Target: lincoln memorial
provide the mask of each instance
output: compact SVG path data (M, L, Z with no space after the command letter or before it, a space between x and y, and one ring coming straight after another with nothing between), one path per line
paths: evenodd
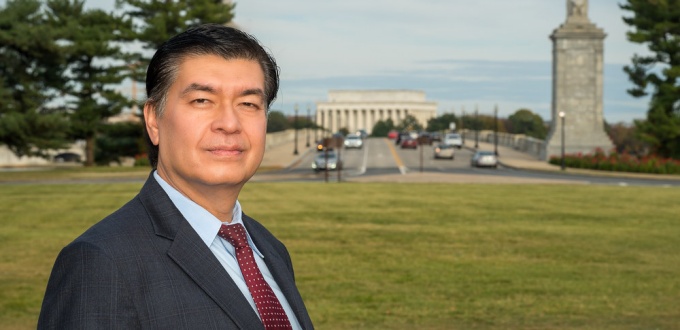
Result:
M316 124L332 132L336 132L341 128L347 128L349 132L355 132L360 129L364 129L370 134L374 125L380 120L384 121L390 118L397 126L406 115L410 115L417 119L419 123L425 127L429 119L436 117L437 103L426 101L425 93L421 91L407 90L331 90L328 94L328 101L316 103Z

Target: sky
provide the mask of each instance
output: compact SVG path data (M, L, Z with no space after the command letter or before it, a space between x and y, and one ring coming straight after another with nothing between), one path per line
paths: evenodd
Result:
M281 89L274 107L290 114L296 102L304 113L308 105L314 110L315 102L327 100L329 89L411 89L425 91L428 101L438 102L439 112L470 113L477 107L480 113L493 114L494 105L498 105L500 116L507 116L522 108L528 108L550 121L552 86L552 42L548 36L566 20L568 0L315 0L250 0L236 2L234 23L258 38L273 53L281 69ZM590 0L588 17L608 35L604 41L604 118L609 122L630 122L634 119L645 118L648 99L635 99L625 92L632 86L622 69L635 53L645 54L646 46L628 42L625 35L628 30L621 17L631 15L620 9L616 0Z
M551 121L552 69L552 42L548 36L566 20L568 0L256 0L236 0L234 23L253 35L274 55L281 70L281 88L272 109L292 114L296 103L304 116L308 107L314 112L316 102L328 101L328 90L345 89L404 89L425 91L427 100L438 103L438 113L471 113L476 109L482 114L492 115L494 107L498 106L500 117L506 117L522 107L530 110ZM646 47L626 40L627 27L621 18L630 15L617 6L624 0L589 0L588 17L608 35L604 41L604 87L603 110L605 120L611 123L624 122L645 118L648 99L636 99L625 93L632 85L622 70L635 53L646 54ZM115 0L86 0L86 6L112 10Z

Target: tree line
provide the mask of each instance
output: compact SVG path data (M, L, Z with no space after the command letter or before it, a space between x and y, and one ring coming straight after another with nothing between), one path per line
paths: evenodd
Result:
M204 23L230 23L233 17L233 5L225 4L220 0L116 0L116 10L108 12L101 9L86 9L84 0L7 0L5 6L0 9L0 101L0 143L5 145L18 156L47 156L47 150L64 148L76 140L85 140L86 165L93 165L95 161L107 162L118 155L141 152L141 124L108 124L107 119L119 114L123 109L133 107L136 101L118 89L125 80L143 81L147 64L156 48L170 37L192 26Z

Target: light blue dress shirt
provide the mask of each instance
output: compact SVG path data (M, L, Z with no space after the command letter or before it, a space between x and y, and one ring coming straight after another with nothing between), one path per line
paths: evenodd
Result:
M217 235L220 228L223 223L208 211L185 196L175 189L165 181L154 171L154 177L180 212L210 249L236 284L257 314L257 309L241 271L235 253L235 248L227 241ZM289 319L293 329L302 329L293 311L272 275L264 261L264 257L257 248L246 230L247 238L250 246L253 251L254 258L265 280L270 286L279 300ZM233 211L232 222L223 224L243 224L240 202L236 201Z

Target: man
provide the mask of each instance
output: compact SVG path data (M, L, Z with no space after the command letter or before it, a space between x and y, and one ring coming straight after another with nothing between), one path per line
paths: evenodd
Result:
M80 329L313 329L312 324L296 286L290 257L284 245L260 224L242 213L237 198L241 189L256 171L264 155L267 111L278 91L278 68L274 60L254 38L233 28L210 24L193 28L172 38L159 48L149 64L146 81L148 99L143 110L148 138L153 147L149 157L154 169L138 195L124 206L91 228L61 251L55 263L47 288L37 328Z

